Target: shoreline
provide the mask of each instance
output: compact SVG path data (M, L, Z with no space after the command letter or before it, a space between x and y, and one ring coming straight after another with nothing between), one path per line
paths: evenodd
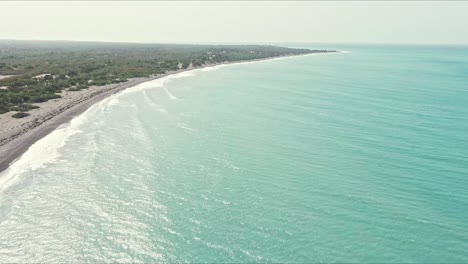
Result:
M313 55L322 53L309 53L297 55L287 55L258 59L237 61L203 65L204 66L182 69L168 72L154 76L134 78L122 83L103 86L95 86L95 92L90 92L91 87L83 90L84 97L79 97L66 103L64 98L49 101L41 104L48 103L53 106L60 106L60 103L65 104L61 107L52 108L48 113L45 109L44 116L35 117L33 112L29 118L31 120L22 124L21 119L11 121L18 123L17 127L13 127L18 131L13 131L11 135L0 138L0 178L3 172L7 169L27 151L33 144L40 140L62 125L67 123L87 110L93 105L108 97L127 89L138 85L147 82L175 74L188 71L223 65L263 61L292 57ZM11 114L11 111L3 115Z

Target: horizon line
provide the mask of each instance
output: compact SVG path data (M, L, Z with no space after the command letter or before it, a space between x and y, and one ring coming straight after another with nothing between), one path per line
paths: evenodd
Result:
M291 44L296 45L307 44L330 45L407 45L412 46L416 45L423 46L468 46L468 43L426 43L404 42L355 42L333 41L329 42L321 41L314 42L302 41L238 41L240 42L232 41L199 41L201 42L193 41L188 41L172 42L167 41L157 42L144 42L122 41L93 40L77 40L55 39L22 39L4 38L0 38L0 42L5 41L22 41L29 42L27 41L48 42L74 42L97 43L131 44L140 44L144 45L159 44L186 45L268 45Z

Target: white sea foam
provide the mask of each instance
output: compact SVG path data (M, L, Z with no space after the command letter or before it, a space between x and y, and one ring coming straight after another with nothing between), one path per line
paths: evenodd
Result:
M162 87L167 76L159 79L157 79L139 84L133 87L128 88L120 92L115 95L117 97L121 96L125 94L128 94L143 91L141 90L151 89L159 87Z
M150 98L146 92L146 90L143 90L142 92L144 99L147 103L149 105L154 108L158 109L158 107L156 103Z
M27 151L10 165L8 169L0 173L0 192L4 191L15 184L20 180L18 176L27 171L34 171L49 164L59 162L62 160L59 150L63 147L70 138L71 136L84 132L80 129L81 125L85 124L90 116L95 116L97 112L101 112L107 108L119 103L118 99L114 96L111 96L92 106L86 111L73 119L68 123L62 125L43 138L31 145Z
M82 132L79 128L87 119L88 115L83 114L73 120L69 123L60 127L45 137L35 143L4 172L0 174L0 192L15 184L18 180L17 176L27 171L34 171L45 166L47 164L61 161L60 160L60 156L59 149L64 146L66 142L71 136Z
M205 67L202 69L201 70L202 72L206 72L213 71L217 70L223 67L223 66L227 66L224 64L223 65L219 65L207 67Z
M169 75L165 78L170 79L185 77L189 77L194 75L194 73L199 69L193 69L195 70L186 71L175 74Z
M193 76L198 72L207 72L217 70L222 67L230 65L246 64L264 62L293 58L292 56L255 61L243 62L206 67L202 69L196 69L166 76L161 78L139 84L133 87L129 88L109 97L94 105L82 114L76 117L69 123L61 126L45 137L35 143L19 158L6 170L0 174L0 193L15 184L18 180L17 176L24 172L36 170L48 164L56 162L60 160L60 148L64 146L69 138L74 135L82 132L79 128L81 124L85 123L89 116L120 103L118 97L127 94L137 92L148 89L163 87L168 95L170 99L178 99L163 85L173 79ZM178 125L182 128L190 130L192 128ZM303 56L311 56L317 54L307 54Z
M119 97L126 94L159 87L163 87L165 82L172 78L188 77L193 75L194 71L187 71L165 77L140 84L109 97L94 105L82 114L76 117L69 123L63 125L58 128L45 137L35 143L5 171L0 174L0 192L2 192L19 181L17 176L28 171L34 171L49 164L60 160L60 156L59 149L64 146L67 140L74 135L82 132L79 128L88 118L93 113L101 112L108 108L120 104ZM169 90L165 89L168 95L172 99L177 99ZM164 108L162 111L166 111Z
M111 106L118 105L120 102L118 98L117 97L113 98L113 99L109 101L109 106Z
M196 131L196 130L187 126L183 123L177 123L177 126L183 129L191 131Z
M149 89L159 88L162 87L173 79L193 76L198 70L199 69L195 69L193 70L187 71L174 74L170 75L157 79L142 83L124 90L119 93L116 94L115 97L118 97L123 95L126 94L138 92ZM172 99L176 97L168 92L168 96Z
M169 89L166 88L168 87L163 87L164 90L170 99L175 100L179 99L173 95L169 90Z

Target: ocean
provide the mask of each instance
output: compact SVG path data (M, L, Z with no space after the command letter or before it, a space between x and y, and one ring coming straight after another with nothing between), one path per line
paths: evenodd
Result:
M278 262L311 263L327 262L406 263L467 263L468 256L468 46L426 46L330 45L321 47L346 51L341 53L293 57L199 69L148 82L126 90L91 107L88 111L36 143L0 177L0 262Z

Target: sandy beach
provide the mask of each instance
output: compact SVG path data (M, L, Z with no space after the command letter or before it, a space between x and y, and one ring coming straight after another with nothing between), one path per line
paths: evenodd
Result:
M68 122L78 115L87 110L90 106L111 95L119 92L127 88L135 86L141 83L164 77L173 74L191 69L185 69L183 70L173 71L145 78L135 78L123 83L100 86L92 86L87 89L79 91L61 91L62 98L50 100L46 102L37 104L40 108L29 110L29 116L19 119L11 117L14 112L10 112L0 115L0 172L8 168L10 164L23 154L34 143L48 134L61 125Z
M61 91L62 98L50 100L46 102L37 104L40 108L29 110L29 116L20 119L16 119L11 117L14 112L10 112L0 115L0 172L5 170L33 144L40 139L44 137L61 125L67 123L80 114L87 110L90 106L111 95L142 83L185 71L196 69L196 68L189 68L165 73L144 78L135 78L123 83L100 86L92 86L87 89L76 91ZM259 61L295 56L314 55L312 54L293 55L243 61L229 62L205 65L197 68L201 68L221 65Z

